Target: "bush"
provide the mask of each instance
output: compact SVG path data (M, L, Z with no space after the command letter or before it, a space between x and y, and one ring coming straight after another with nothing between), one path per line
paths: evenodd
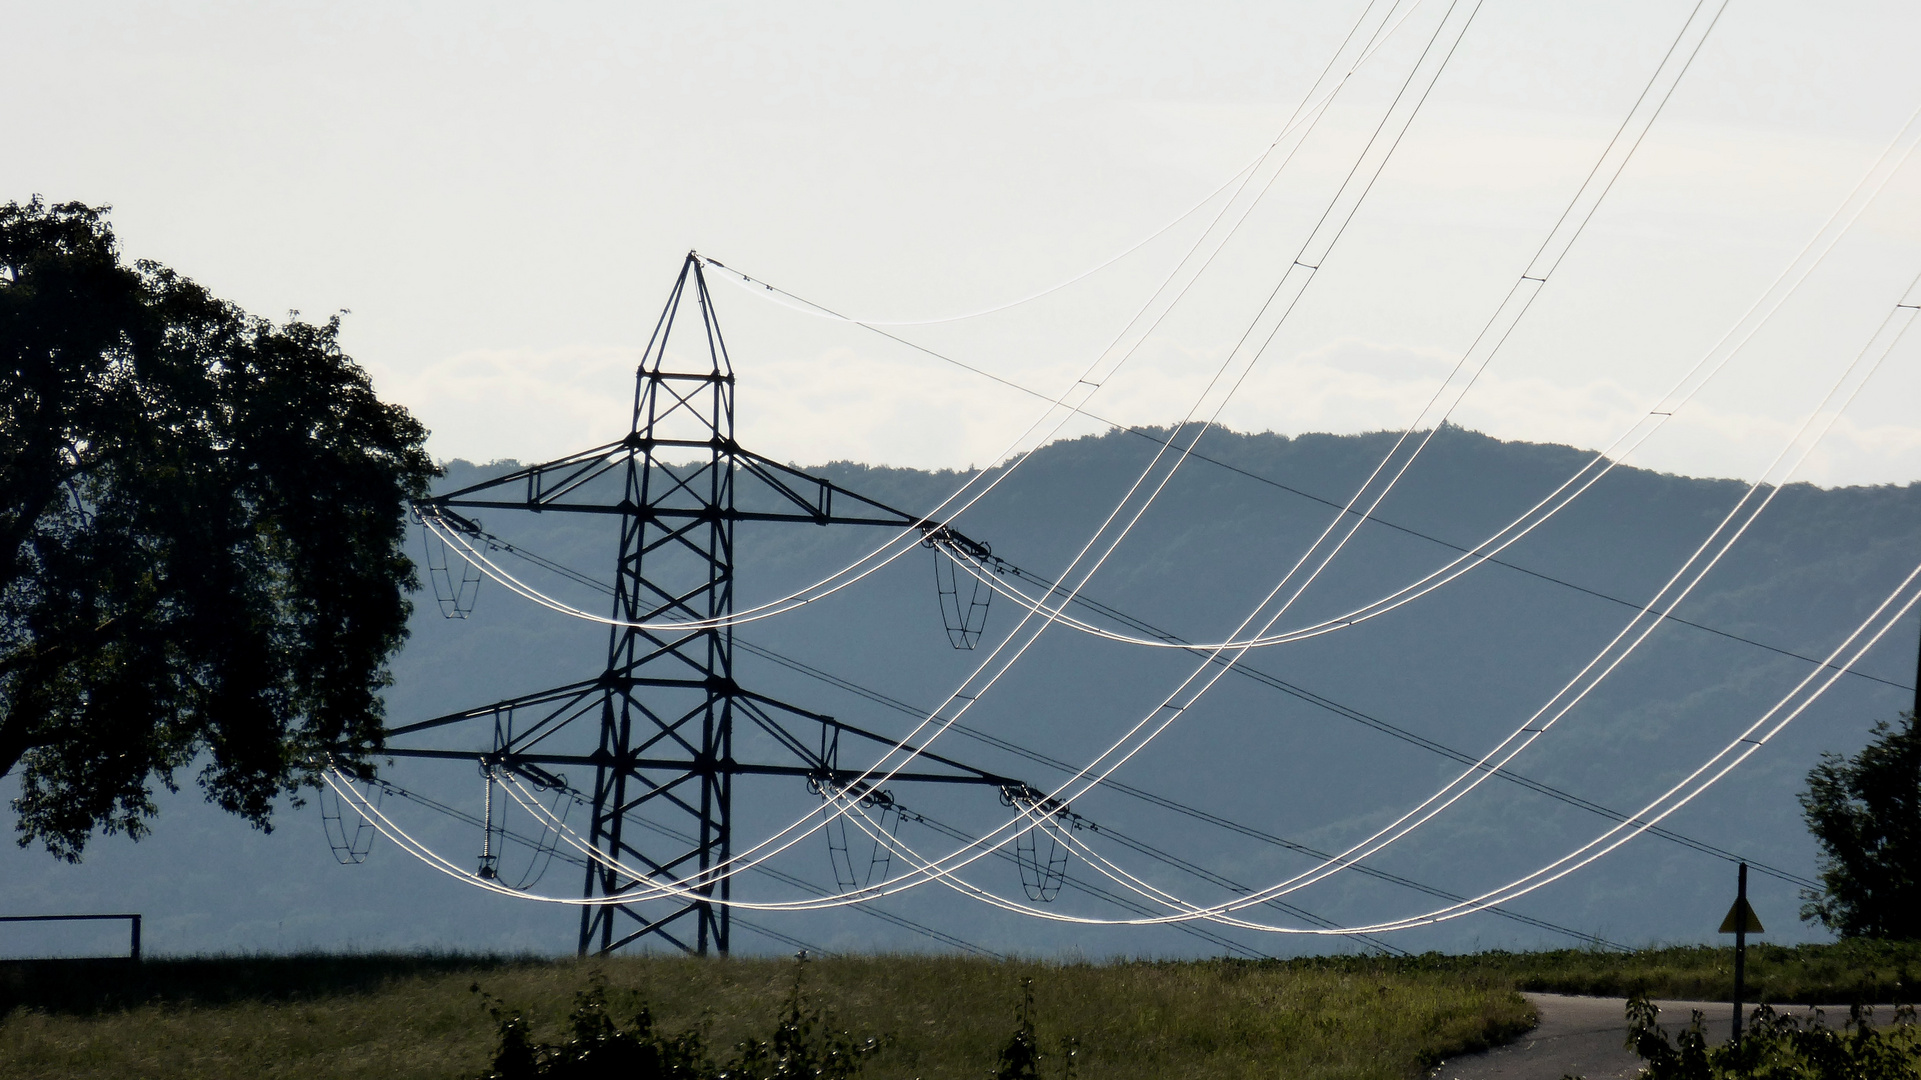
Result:
M845 1031L835 1029L829 1016L805 1003L803 989L806 959L801 957L783 1012L769 1040L749 1038L736 1045L734 1059L718 1066L707 1051L700 1032L692 1030L669 1034L658 1029L645 1002L634 1000L632 1018L625 1027L615 1021L609 1009L604 977L595 972L589 989L579 992L568 1022L573 1036L559 1045L536 1042L524 1015L483 994L501 1039L492 1066L481 1080L770 1080L854 1080L866 1058L880 1047L877 1038L859 1039Z
M1841 1029L1830 1028L1819 1010L1805 1026L1794 1016L1778 1015L1766 1004L1754 1009L1749 1029L1740 1042L1710 1047L1702 1028L1702 1014L1695 1010L1689 1026L1672 1041L1657 1024L1658 1008L1639 994L1627 1002L1628 1046L1648 1063L1644 1080L1912 1080L1921 1074L1921 1034L1916 1030L1913 1007L1900 1008L1893 1027L1877 1029L1870 1024L1872 1009L1856 1005Z

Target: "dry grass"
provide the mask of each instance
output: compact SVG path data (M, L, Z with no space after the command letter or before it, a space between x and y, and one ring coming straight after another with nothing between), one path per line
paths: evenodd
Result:
M1408 1078L1439 1057L1499 1041L1527 1027L1532 1016L1504 978L1472 973L1207 962L1086 964L1000 963L956 958L880 956L824 959L807 965L809 996L834 1014L840 1027L887 1042L865 1072L869 1078L983 1078L1013 1028L1021 977L1033 977L1042 1039L1051 1048L1065 1035L1079 1040L1082 1079L1261 1077ZM171 963L180 983L199 992L149 994L146 1004L16 1009L0 1023L0 1075L42 1077L459 1077L479 1074L493 1047L493 1030L472 985L528 1013L541 1037L556 1039L573 998L594 971L604 972L609 988L643 997L667 1030L698 1027L716 1049L770 1030L794 973L793 961L636 958L589 962L481 961L467 967L444 958L412 970L391 960L376 979L319 979L325 989L300 997L298 965L326 963L335 977L352 964L340 958L152 962L142 980L159 987ZM223 964L251 991L227 994L194 965ZM284 968L264 976L247 965Z

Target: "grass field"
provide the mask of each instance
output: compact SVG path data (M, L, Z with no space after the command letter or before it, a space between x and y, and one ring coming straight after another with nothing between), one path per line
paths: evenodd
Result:
M1460 956L1429 955L1390 961L1361 958L1298 962L1336 966L1353 963L1409 971L1435 971L1496 978L1518 990L1619 997L1639 991L1651 997L1699 1000L1732 1000L1733 954L1732 947L1674 947L1642 950L1630 954L1580 950L1522 953L1493 952ZM1810 1004L1915 1003L1921 971L1921 942L1846 941L1841 943L1784 947L1750 943L1747 954L1744 998L1750 1002Z
M1725 999L1731 984L1731 950L1675 947L1626 955L1577 951L1379 958L1343 957L1274 962L1005 963L946 957L839 957L808 964L808 997L834 1015L838 1027L885 1042L863 1075L874 1079L987 1077L1014 1026L1022 977L1033 978L1042 1045L1075 1038L1082 1080L1239 1077L1410 1078L1439 1058L1501 1041L1529 1027L1532 1015L1516 990ZM0 970L0 1077L472 1077L484 1070L494 1045L494 1027L474 986L530 1017L538 1037L557 1042L575 995L602 971L617 1003L628 993L646 1001L665 1030L699 1029L719 1056L742 1038L767 1035L794 978L793 961L636 958L584 962L486 957L377 955L207 958ZM1921 944L1849 944L1749 949L1750 1000L1827 1003L1913 1001L1913 971L1921 971Z
M638 992L669 1031L696 1026L717 1049L770 1030L793 979L793 961L634 958L594 962L382 957L298 957L149 961L138 973L89 990L89 979L41 981L36 1005L16 1007L0 1024L0 1075L42 1077L460 1077L480 1074L494 1046L493 1026L472 986L527 1012L540 1038L558 1040L565 1015L594 970L604 972L610 989ZM1211 962L1056 964L881 956L825 959L808 964L808 996L833 1014L840 1028L885 1042L862 1076L984 1079L1014 1028L1022 976L1033 978L1042 1044L1054 1048L1064 1035L1078 1040L1079 1078L1257 1077L1406 1078L1443 1056L1504 1040L1532 1023L1528 1007L1498 976L1453 972L1341 970Z

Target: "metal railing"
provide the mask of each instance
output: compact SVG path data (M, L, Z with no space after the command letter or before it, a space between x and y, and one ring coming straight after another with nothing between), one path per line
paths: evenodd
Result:
M126 920L130 925L129 953L128 959L137 963L141 958L142 915L137 913L127 914L70 914L48 915L14 915L0 916L0 923L35 922L60 922Z

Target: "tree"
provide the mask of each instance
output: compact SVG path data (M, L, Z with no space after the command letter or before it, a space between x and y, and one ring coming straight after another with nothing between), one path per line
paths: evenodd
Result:
M1808 789L1799 797L1807 823L1823 850L1820 875L1825 889L1804 893L1803 919L1818 922L1845 937L1921 939L1921 770L1921 731L1914 713L1904 713L1897 727L1877 722L1868 745L1851 760L1829 752L1808 775Z
M423 448L426 432L405 410L378 400L365 373L338 348L338 322L262 321L154 262L122 263L104 208L35 200L0 206L0 777L18 770L17 839L76 861L95 830L142 836L154 812L153 784L176 790L176 774L199 760L197 779L209 800L267 830L275 800L316 782L326 760L365 776L380 745L388 659L404 639L415 569L403 553L405 500L423 495L436 470Z

